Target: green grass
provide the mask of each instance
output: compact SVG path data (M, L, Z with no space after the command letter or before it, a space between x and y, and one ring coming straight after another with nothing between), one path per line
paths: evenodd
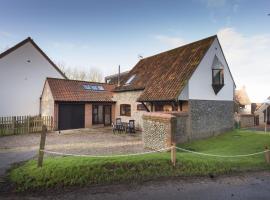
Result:
M11 171L10 176L11 181L16 184L17 190L22 191L30 189L41 189L46 188L79 185L104 184L130 182L138 182L163 177L186 176L204 176L210 174L216 175L221 174L226 174L234 172L253 170L264 170L270 168L265 162L263 154L250 157L238 158L223 158L205 157L188 153L177 152L177 163L176 167L172 167L170 160L170 153L161 153L151 154L133 157L103 158L89 158L69 157L47 158L44 160L44 164L42 168L37 168L37 162L33 160L29 161L23 165ZM253 132L237 130L212 138L179 145L181 147L200 152L225 155L247 154L262 151L265 145L270 145L270 135L261 134Z

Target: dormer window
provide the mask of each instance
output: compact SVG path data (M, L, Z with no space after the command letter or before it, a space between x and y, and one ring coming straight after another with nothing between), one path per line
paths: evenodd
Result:
M223 65L219 60L216 55L215 55L212 65L212 86L215 93L216 94L221 90L224 85L224 69Z
M132 75L126 82L125 85L127 85L131 84L131 83L134 79L136 75Z

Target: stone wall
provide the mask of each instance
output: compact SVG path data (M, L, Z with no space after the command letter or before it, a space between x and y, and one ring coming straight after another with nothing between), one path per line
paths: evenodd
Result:
M188 114L187 112L176 112L171 114L176 117L176 125L174 137L174 141L177 143L182 143L188 141L189 137L188 132L189 121Z
M142 118L143 114L147 112L148 111L143 111L137 110L137 105L141 103L137 102L138 97L141 95L142 91L127 91L125 92L120 92L114 93L113 100L116 101L115 108L115 118L121 118L122 121L127 122L130 120L135 120L135 125L137 129L142 129L143 125L143 121ZM131 106L131 116L120 116L120 105L122 104L130 104Z
M49 85L47 81L46 81L43 92L41 97L40 108L41 116L54 116L54 101Z
M234 101L224 101L202 100L189 100L189 116L190 130L188 131L189 136L188 136L190 140L196 139L205 138L219 134L233 129L234 121Z
M173 133L175 132L176 122L176 118L175 116L171 114L159 113L145 113L143 116L143 133L142 137L144 146L145 148L156 149L160 149L168 147L170 147L173 139Z
M249 127L253 127L254 125L254 115L250 114L241 114L240 117L240 124L241 128Z

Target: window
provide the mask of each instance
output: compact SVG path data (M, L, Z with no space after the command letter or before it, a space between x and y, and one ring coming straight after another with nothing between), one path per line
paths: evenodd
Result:
M218 56L215 56L212 64L212 86L215 93L216 94L221 90L224 85L224 69L223 65L219 60L217 57Z
M83 84L83 88L86 90L99 91L104 91L104 87L100 85L93 85L85 84L84 86Z
M212 69L213 80L212 84L215 85L224 85L224 74L223 69Z
M136 75L132 75L126 82L125 84L128 85L132 82Z
M141 111L145 111L146 109L144 105L142 104L137 104L137 110Z
M120 115L123 116L131 116L131 105L129 104L121 104L120 107Z

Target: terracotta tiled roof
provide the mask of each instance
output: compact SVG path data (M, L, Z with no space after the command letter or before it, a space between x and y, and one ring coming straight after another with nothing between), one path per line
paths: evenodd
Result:
M47 81L50 87L53 97L55 101L62 101L83 102L113 102L112 99L113 94L112 91L114 88L114 86L109 84L92 82L73 80L60 79L52 78L47 78ZM84 89L83 85L94 85L103 86L104 90L105 91L96 91L88 90Z
M121 82L121 86L116 88L115 91L140 90L144 90L140 97L139 97L138 101L159 101L176 100L202 59L214 40L218 36L212 36L202 40L191 43L150 57L145 58L138 62L136 66L131 70L126 78ZM133 76L134 75L136 76L130 84L125 84L128 79Z

